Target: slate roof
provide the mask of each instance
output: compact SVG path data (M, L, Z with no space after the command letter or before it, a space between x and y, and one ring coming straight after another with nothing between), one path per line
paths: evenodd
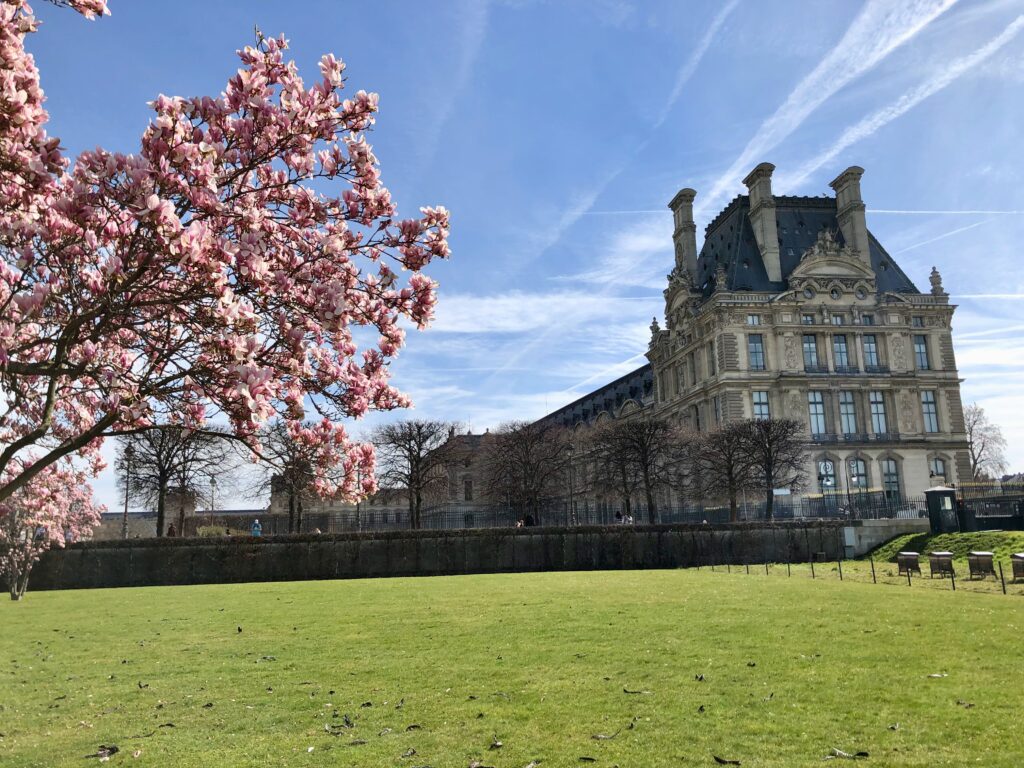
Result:
M589 423L604 411L614 416L627 400L633 400L642 405L653 396L653 370L649 363L615 380L538 420L543 422L552 421L562 426L571 427L581 423Z
M749 218L749 196L742 195L737 197L706 227L704 244L698 257L695 281L707 297L714 291L713 276L720 262L725 266L729 290L739 291L778 292L786 289L785 281L799 263L804 252L814 244L820 231L831 228L839 244L844 242L836 216L836 199L828 197L774 196L783 282L769 282ZM918 290L869 231L869 252L879 291L918 294Z

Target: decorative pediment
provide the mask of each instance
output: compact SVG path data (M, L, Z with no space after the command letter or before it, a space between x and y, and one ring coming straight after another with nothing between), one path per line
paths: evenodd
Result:
M688 270L683 266L677 265L667 276L668 285L664 291L664 295L667 307L670 312L677 297L681 295L685 297L689 296L693 290L693 282L692 277Z
M816 278L843 278L867 281L873 284L875 279L874 273L857 252L836 240L832 231L827 229L820 232L815 243L803 253L800 262L790 275L789 280L793 287L805 280Z

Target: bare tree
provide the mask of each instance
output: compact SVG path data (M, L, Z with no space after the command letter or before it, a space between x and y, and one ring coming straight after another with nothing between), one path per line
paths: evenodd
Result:
M261 472L251 493L284 493L288 502L288 533L300 531L303 517L303 497L310 494L316 478L313 468L315 450L295 440L289 432L286 421L276 420L267 424L261 432L260 441ZM332 471L344 472L343 465Z
M702 484L702 492L711 495L719 494L728 498L730 510L730 521L735 522L738 518L738 496L740 492L753 486L756 456L751 452L748 438L749 425L745 422L730 422L713 431L701 433L695 441L693 460Z
M571 450L567 432L561 427L546 423L510 422L500 426L491 436L484 448L482 461L486 494L494 501L506 500L521 505L523 512L539 524L543 502L563 495L566 489Z
M597 476L605 483L614 488L626 504L628 514L631 510L631 496L637 492L642 492L647 505L648 523L657 523L657 492L670 486L678 474L678 467L684 454L684 442L681 434L664 419L653 417L639 417L614 420L595 428L591 443L594 457L602 471Z
M191 431L178 426L164 426L119 437L115 465L121 485L130 474L129 495L140 499L147 504L155 504L157 513L156 536L163 537L165 527L167 496L172 489L183 499L189 492L196 493L214 476L221 484L230 479L236 454L232 445L226 437L215 430ZM184 516L182 508L179 523L180 530ZM129 450L131 471L127 472Z
M965 425L968 439L972 475L975 482L988 478L998 478L1006 471L1007 465L1005 456L1006 442L999 426L990 422L983 408L975 403L964 408Z
M744 444L751 457L754 476L765 494L766 518L772 519L774 512L774 488L788 488L794 491L802 488L805 481L805 466L806 456L804 426L798 421L791 419L770 419L746 420L741 426Z
M378 472L383 484L404 489L407 495L410 515L410 527L421 528L423 500L447 484L447 475L445 469L451 447L448 443L455 433L456 425L451 422L435 420L404 420L377 427L370 437L377 450Z

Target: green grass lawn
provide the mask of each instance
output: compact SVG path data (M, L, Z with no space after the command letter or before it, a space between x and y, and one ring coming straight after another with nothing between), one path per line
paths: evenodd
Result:
M767 576L689 571L562 573L29 593L21 603L0 603L0 766L86 766L99 744L116 744L121 750L109 762L135 766L422 766L466 768L475 761L498 768L577 766L715 766L714 755L750 766L818 766L832 749L869 752L866 766L1019 766L1024 755L1024 603L1019 597L878 585L786 573L783 565Z

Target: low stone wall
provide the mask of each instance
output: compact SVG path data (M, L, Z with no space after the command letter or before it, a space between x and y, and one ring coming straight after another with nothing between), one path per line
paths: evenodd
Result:
M845 553L847 558L857 557L865 554L899 535L926 533L930 530L930 522L928 518L899 518L895 519L861 520L847 522L844 532Z
M276 536L263 538L237 537L83 542L47 552L32 571L30 590L382 577L574 570L652 569L728 563L801 562L812 558L834 560L843 555L843 522L822 522L758 524L496 529Z

